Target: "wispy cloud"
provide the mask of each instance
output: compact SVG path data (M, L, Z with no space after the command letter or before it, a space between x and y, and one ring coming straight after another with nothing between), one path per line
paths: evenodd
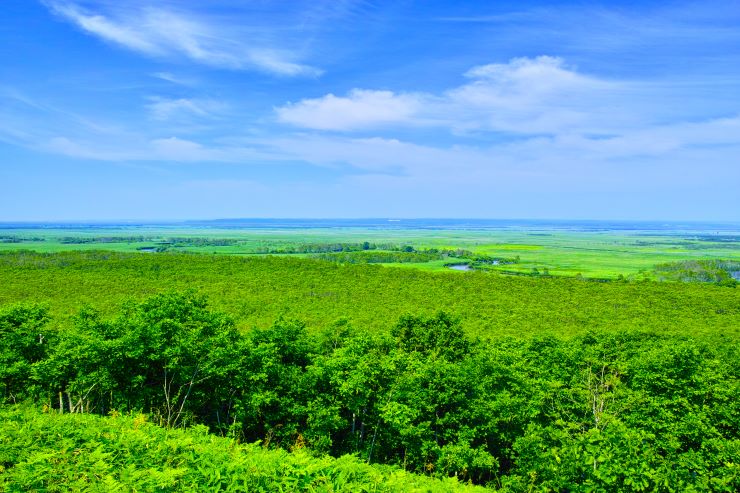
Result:
M443 16L434 18L433 20L439 22L470 23L503 23L530 19L538 17L538 11L517 11L513 12L485 15L452 16Z
M41 143L41 150L70 157L100 161L119 162L145 161L179 163L197 163L218 162L227 163L248 162L256 160L264 161L270 159L270 155L263 151L258 151L246 146L239 147L206 145L196 141L175 137L147 139L140 136L130 139L124 143L120 142L96 140L92 141L58 136Z
M226 105L221 102L208 99L194 99L182 98L174 99L157 97L153 97L147 107L150 113L151 118L158 121L163 121L181 118L189 118L193 117L204 118L213 118L226 109Z
M157 72L150 74L152 78L153 77L176 85L187 86L191 86L195 85L195 81L191 79L185 77L181 77L176 75L169 72Z
M101 5L94 9L89 7L85 8L76 3L51 0L46 3L54 13L88 33L106 41L149 56L158 57L180 56L200 64L221 68L239 70L257 70L283 76L316 76L322 73L319 69L296 61L293 54L288 50L268 45L256 35L248 38L238 35L227 26L218 25L192 13L152 7L124 7L125 3L114 10Z
M590 170L594 179L600 180L599 171L623 169L624 164L648 158L654 166L669 172L673 163L687 160L698 151L710 154L712 149L740 158L740 114L730 118L711 119L699 122L668 124L627 131L611 137L593 137L576 133L569 133L547 137L535 137L512 141L443 145L422 144L391 138L369 137L354 137L331 134L302 134L244 141L255 149L286 160L302 160L316 165L333 167L344 165L370 173L412 177L419 180L455 183L466 183L536 175L554 180L572 175L579 167ZM709 161L703 165L719 169L728 169L734 165L730 162Z
M352 169L359 173L414 177L426 180L431 173L440 181L461 182L496 179L536 168L571 172L576 163L600 163L603 167L616 160L629 161L646 157L668 161L704 149L724 147L727 155L736 156L740 143L740 115L657 124L649 121L627 127L613 124L621 118L617 111L607 114L610 105L629 102L627 110L640 116L641 101L629 101L613 95L622 85L579 74L559 60L543 57L475 67L466 73L468 82L437 95L383 91L352 91L345 97L330 95L277 108L279 121L308 129L298 133L284 128L269 128L248 136L243 129L244 116L227 108L222 102L205 98L161 97L151 99L147 107L149 119L116 127L83 115L64 112L9 89L0 92L0 121L13 121L14 125L0 125L0 140L59 155L102 161L137 161L250 163L261 166L282 162L298 162L340 170ZM399 125L429 125L432 131L448 134L439 141L420 139L412 131L403 138L393 130ZM470 135L456 133L460 128L478 134ZM573 120L565 118L565 110L573 112ZM188 131L193 122L200 131ZM504 129L507 138L495 138ZM512 131L520 135L511 140Z

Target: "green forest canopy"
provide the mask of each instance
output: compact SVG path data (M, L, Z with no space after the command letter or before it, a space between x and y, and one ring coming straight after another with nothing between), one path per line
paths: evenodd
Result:
M740 361L735 339L714 335L662 335L641 331L594 330L566 339L549 336L469 338L454 318L442 312L432 317L402 316L388 331L370 332L343 322L312 332L298 320L278 319L271 327L240 334L231 319L208 308L206 300L193 294L168 293L126 304L115 318L106 318L89 308L78 313L70 327L57 330L43 308L30 305L10 307L0 312L0 383L5 401L34 400L50 414L144 412L166 429L201 423L215 433L272 447L308 449L315 454L352 455L367 462L394 465L419 474L450 477L512 491L736 491L740 484L736 460L740 451L738 431ZM144 466L115 469L109 462L132 452L127 437L115 438L108 431L107 440L88 435L79 451L93 452L94 464L88 459L70 465L69 480L78 480L82 469L95 465L113 485L130 479ZM31 482L28 461L35 451L60 463L71 460L28 427L36 438L21 451L7 438L0 441L0 454L12 476ZM32 420L35 430L70 424L50 418ZM250 474L242 469L228 480L232 486L247 483ZM178 475L193 481L192 471L168 471L177 486ZM47 467L47 483L56 480ZM120 425L93 422L95 427Z
M196 483L239 492L257 483L265 490L290 483L329 492L337 483L361 490L374 481L390 490L421 485L429 490L452 491L459 483L423 483L421 478L385 469L363 469L362 461L440 478L451 477L509 491L736 491L739 486L738 330L740 326L740 290L705 284L642 282L597 282L568 278L509 277L493 273L440 273L282 257L247 258L190 254L130 254L94 251L47 254L24 252L0 253L0 383L5 401L27 404L1 410L7 417L0 440L1 480L10 486L62 488L83 483L131 488L159 481L176 492ZM130 447L159 440L161 429L103 418L93 421L80 415L122 413L143 413L166 430L194 424L241 442L260 442L268 464L276 464L277 448L308 454L281 456L292 465L290 470L223 468L229 480L215 480L192 466L193 454L174 463L161 455L176 457L204 439L202 429L173 436L174 444L143 455ZM50 429L73 448L71 454L42 438ZM198 449L206 460L224 464L223 454L210 446ZM100 432L73 433L75 420ZM56 457L48 469L39 468L42 457ZM355 456L334 462L322 454ZM131 425L146 431L129 440ZM53 482L64 469L67 483ZM242 453L261 455L259 446Z
M168 290L195 289L208 296L214 307L234 317L239 328L266 327L281 315L301 319L313 328L324 327L344 317L361 327L376 331L391 326L402 314L429 315L444 310L460 318L463 328L473 336L525 335L545 332L567 335L603 328L618 330L644 329L657 333L711 333L736 337L740 331L740 290L700 284L641 282L615 282L603 283L564 278L537 278L504 276L493 273L435 273L370 265L344 265L308 259L277 257L240 257L188 254L142 254L99 252L69 252L50 254L24 252L0 253L0 304L22 301L47 303L59 323L87 304L106 313L113 313L126 298L139 299Z

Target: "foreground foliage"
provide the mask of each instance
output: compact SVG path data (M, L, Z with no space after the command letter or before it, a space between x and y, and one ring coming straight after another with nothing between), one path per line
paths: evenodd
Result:
M256 444L240 444L233 440L212 435L202 426L181 430L169 430L148 423L145 416L122 416L118 414L107 418L80 414L66 415L42 414L30 408L0 408L0 490L11 492L40 491L154 492L198 491L251 492L301 491L324 492L350 491L355 492L440 492L475 491L480 489L459 483L452 478L440 480L413 475L397 468L368 465L350 455L339 458L317 457L300 448L291 453L281 450L269 450Z
M240 333L231 319L208 308L205 299L192 293L170 293L126 304L115 318L106 318L89 308L78 313L70 327L58 331L41 306L15 305L0 312L0 383L5 401L35 400L53 414L143 412L165 429L196 424L245 442L286 449L306 447L317 454L352 455L367 462L389 464L417 473L459 479L515 491L734 491L740 490L739 361L736 338L722 335L663 335L638 331L588 331L576 337L470 338L453 316L404 316L388 331L365 331L342 320L321 330L309 331L303 323L280 318L269 328ZM87 434L80 455L94 467L99 439ZM184 476L198 466L170 464ZM29 459L3 458L6 469ZM55 457L51 450L42 448L41 457ZM100 478L113 474L103 467Z

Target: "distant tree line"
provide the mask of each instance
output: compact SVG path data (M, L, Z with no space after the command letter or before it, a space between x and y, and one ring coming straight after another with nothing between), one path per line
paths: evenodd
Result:
M254 253L267 254L297 254L318 253L353 252L381 249L386 250L392 249L395 245L381 243L381 244L366 241L362 242L347 242L305 243L300 243L276 246L265 246L256 248Z
M423 263L438 260L445 258L442 254L438 253L419 252L393 251L373 250L375 251L357 252L338 252L314 254L310 256L317 259L340 263L358 264L369 263Z
M654 272L659 280L664 280L688 282L699 282L714 283L722 286L735 287L740 279L740 261L709 259L705 260L696 260L666 263L655 265Z
M8 235L0 235L0 243L7 243L14 244L26 242L40 242L45 241L45 238L41 237L26 236Z
M144 242L155 243L159 246L187 247L220 246L229 246L238 244L239 240L231 238L191 237L169 237L131 236L94 236L90 237L74 236L57 238L59 242L65 244L84 244L107 243L137 243Z
M403 246L396 245L382 250L375 248L363 251L351 250L317 254L311 256L314 258L341 263L357 264L370 263L422 263L440 260L450 260L449 265L467 264L472 268L484 268L484 266L510 264L519 262L519 258L508 258L477 254L465 249L445 249L431 248L417 249L409 245Z
M63 244L84 244L107 243L129 243L153 241L155 240L153 238L145 236L88 236L90 237L82 236L66 236L56 239Z

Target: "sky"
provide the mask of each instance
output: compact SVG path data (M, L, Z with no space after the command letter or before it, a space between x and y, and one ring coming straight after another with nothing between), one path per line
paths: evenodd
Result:
M740 221L740 0L591 2L587 1L233 0L188 1L94 0L1 0L0 13L0 221L163 220L257 217L425 217Z

